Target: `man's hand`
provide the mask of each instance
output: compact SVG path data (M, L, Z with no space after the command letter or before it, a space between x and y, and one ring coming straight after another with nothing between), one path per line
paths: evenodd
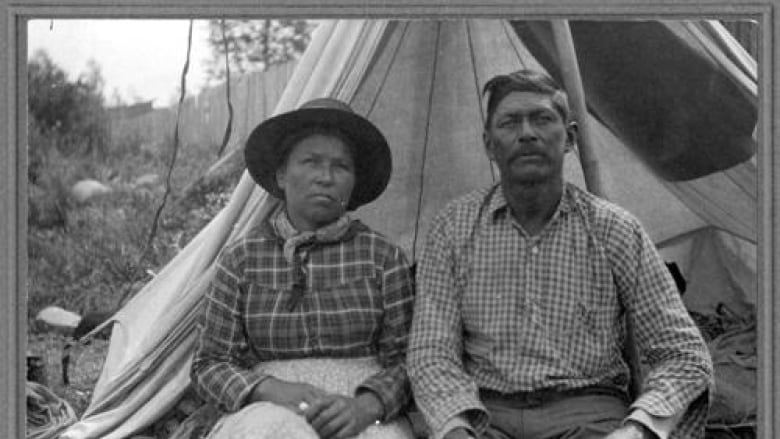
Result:
M310 405L319 399L326 396L327 392L320 388L306 383L284 381L276 378L271 377L264 380L254 388L250 397L251 402L260 401L268 401L288 408L297 413L301 412L300 408L301 402Z
M657 436L643 425L637 422L629 420L625 425L614 431L604 438L606 439L657 439Z
M333 394L320 398L312 403L303 413L307 420L323 439L342 439L352 437L357 435L371 425L382 416L384 408L380 400L370 392L365 392L354 398Z
M473 439L474 437L469 431L468 429L462 427L458 427L453 429L446 433L443 439Z

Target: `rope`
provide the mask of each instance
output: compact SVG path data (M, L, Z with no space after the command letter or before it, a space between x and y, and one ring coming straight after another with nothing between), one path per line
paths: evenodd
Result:
M142 262L147 256L152 246L157 233L159 221L166 204L171 191L171 178L178 154L180 142L179 133L179 128L181 121L181 114L186 93L186 76L189 69L192 41L193 21L190 20L189 26L186 58L181 75L180 86L180 95L177 110L177 115L174 128L173 147L171 158L169 162L166 177L165 191L155 214L150 231L144 249L141 253L135 265L136 267L140 267ZM131 291L132 283L126 287L117 304L117 309L119 309Z

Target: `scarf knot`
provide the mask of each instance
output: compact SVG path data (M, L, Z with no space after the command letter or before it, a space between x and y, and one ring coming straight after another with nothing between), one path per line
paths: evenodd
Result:
M344 214L335 221L321 228L311 231L298 231L289 219L285 208L280 208L272 218L271 222L275 232L284 241L283 248L283 255L289 264L294 264L296 250L303 245L318 243L328 243L339 242L346 234L350 226L352 221L348 214Z

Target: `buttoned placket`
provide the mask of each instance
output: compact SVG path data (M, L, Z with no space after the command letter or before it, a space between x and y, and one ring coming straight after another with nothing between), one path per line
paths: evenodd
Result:
M524 228L508 213L512 226L520 236L523 244L523 256L522 260L523 270L522 287L523 291L521 305L525 310L532 326L535 330L541 326L540 294L535 274L539 269L539 265L541 238L545 234L546 225L538 235L532 236L526 232Z
M321 341L319 337L319 314L316 312L309 312L316 308L316 300L313 285L313 279L310 267L310 254L311 246L307 246L300 247L299 262L299 266L304 278L305 291L299 305L305 332L307 335L306 343L312 350L320 347Z
M525 286L527 305L528 305L531 322L536 329L541 326L540 294L536 275L539 269L540 249L539 251L540 239L538 234L536 237L528 237L528 249L526 253L526 282Z

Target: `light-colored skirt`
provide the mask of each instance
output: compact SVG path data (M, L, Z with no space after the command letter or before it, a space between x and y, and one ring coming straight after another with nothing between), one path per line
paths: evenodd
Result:
M287 408L268 402L257 402L248 405L238 412L224 417L215 425L207 439L318 439L319 437L303 416ZM287 381L305 382L321 388L329 392L351 396L359 384L367 378L381 370L381 366L372 358L339 359L321 358L264 362L255 369ZM360 439L410 439L414 437L407 421L403 418L389 423L370 426L355 438Z

